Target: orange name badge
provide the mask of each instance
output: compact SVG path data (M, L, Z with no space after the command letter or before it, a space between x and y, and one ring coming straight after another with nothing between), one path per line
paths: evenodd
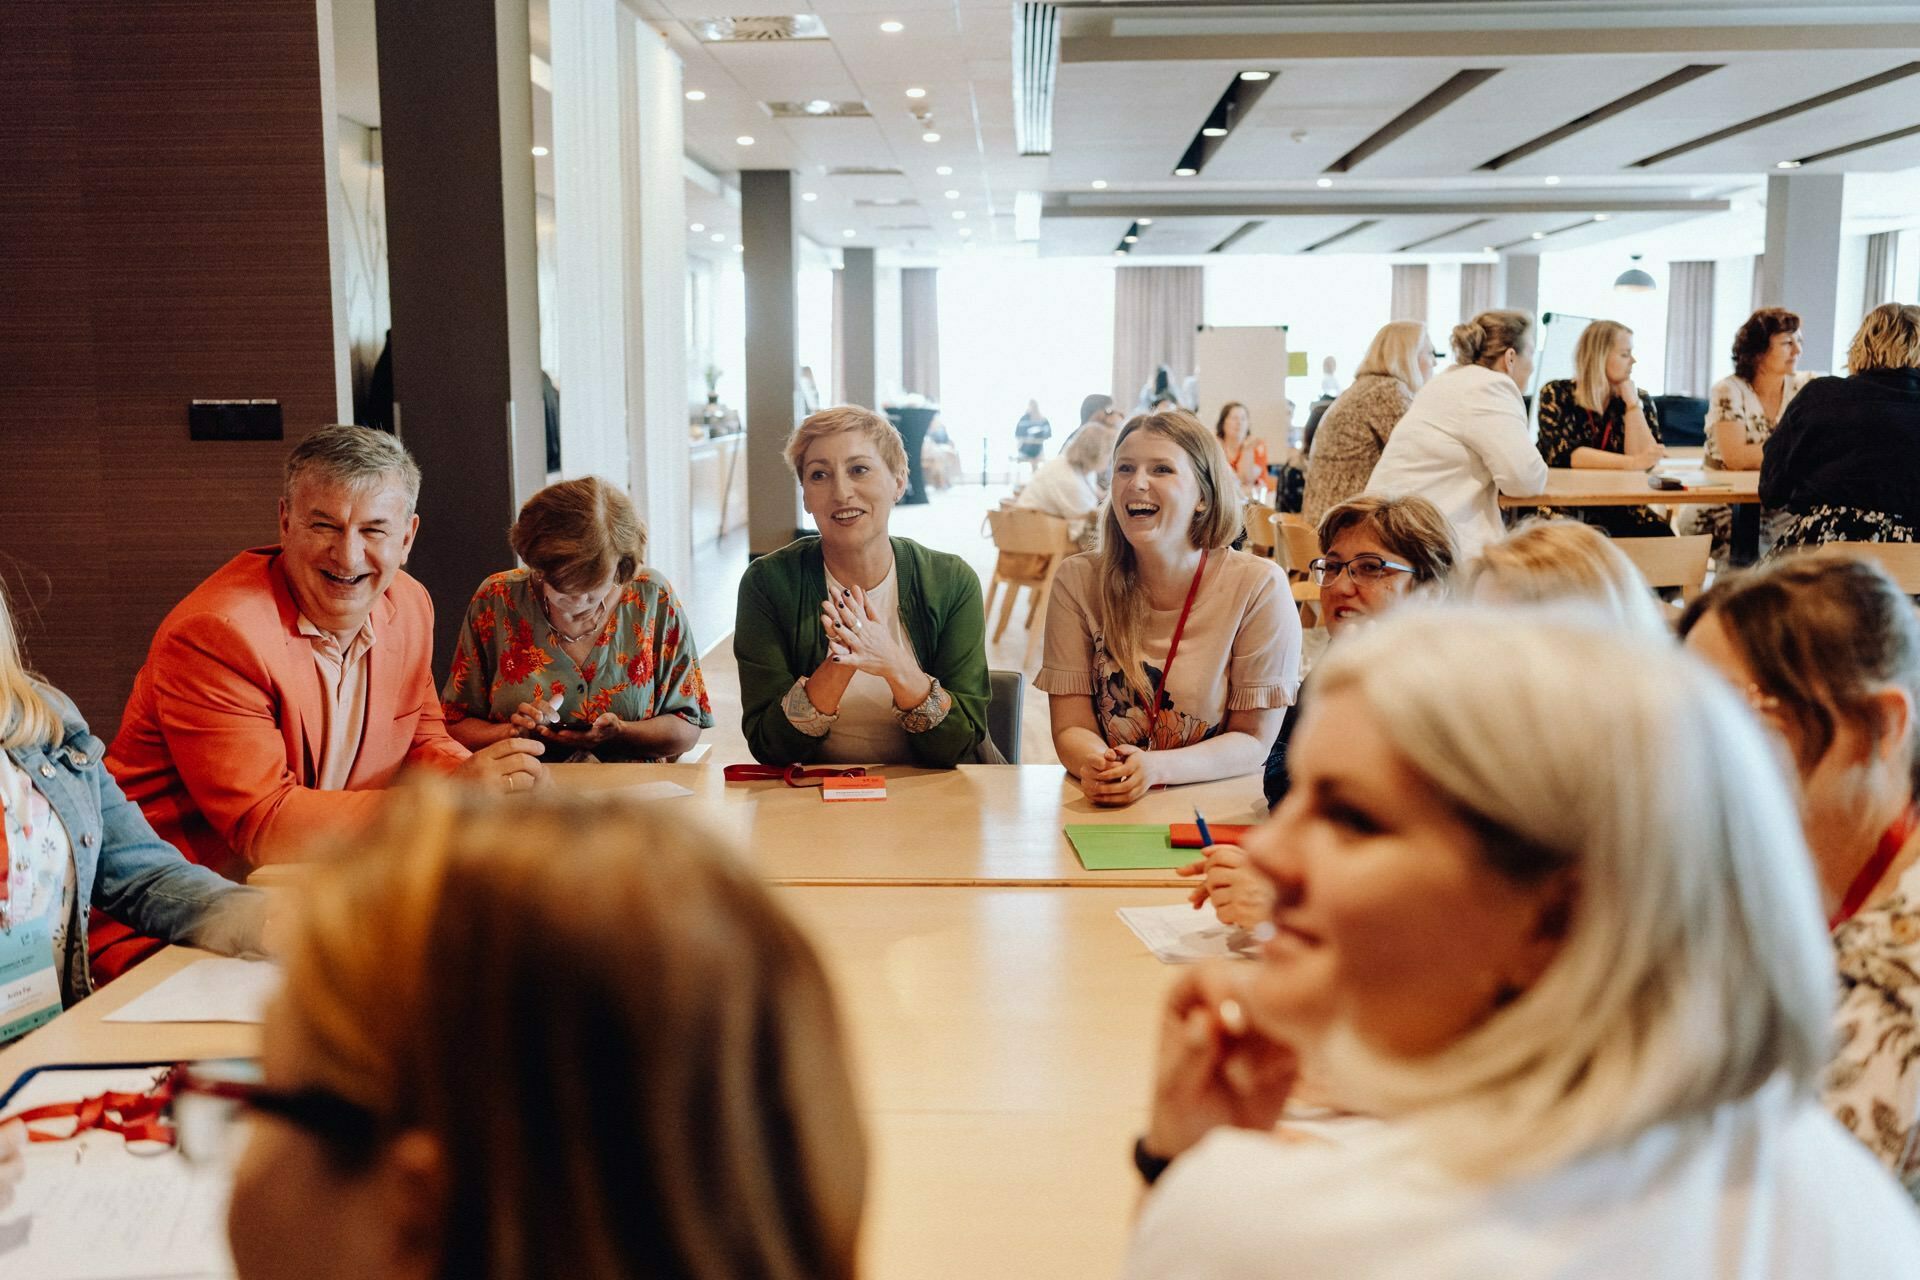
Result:
M821 799L826 802L845 801L884 801L886 797L886 779L880 776L845 776L821 778Z

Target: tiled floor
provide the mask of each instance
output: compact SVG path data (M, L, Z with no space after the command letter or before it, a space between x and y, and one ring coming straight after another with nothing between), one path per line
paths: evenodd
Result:
M712 745L711 760L728 763L750 760L741 730L738 676L731 649L732 612L740 576L747 566L745 532L737 532L720 544L695 553L695 584L685 591L695 633L705 651L702 663L717 724L701 738ZM985 513L1010 492L1005 486L961 486L935 495L928 505L896 507L890 524L893 533L963 557L981 574L983 593L997 556L984 528ZM1023 702L1021 763L1056 763L1051 740L1046 696L1031 685L1038 661L1038 646L1034 646L1035 666L1023 667L1028 638L1023 600L1000 643L988 642L988 664L995 669L1023 669L1028 681Z

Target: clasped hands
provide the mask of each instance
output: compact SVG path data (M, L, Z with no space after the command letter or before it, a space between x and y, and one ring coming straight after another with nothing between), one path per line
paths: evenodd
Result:
M822 623L828 643L829 663L872 675L887 681L894 694L895 706L904 710L917 706L930 695L933 683L909 648L896 640L862 588L842 588L830 593L822 605Z
M1078 773L1083 792L1094 804L1106 807L1119 807L1133 804L1159 782L1154 754L1128 742L1108 748Z

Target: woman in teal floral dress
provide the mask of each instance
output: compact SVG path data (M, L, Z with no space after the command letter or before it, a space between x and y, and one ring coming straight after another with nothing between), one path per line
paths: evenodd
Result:
M694 639L679 600L663 577L642 565L646 535L627 496L598 478L552 484L527 500L509 536L514 550L527 567L494 574L482 583L469 606L442 697L449 733L472 750L514 734L539 736L566 756L619 760L672 758L691 748L713 721Z

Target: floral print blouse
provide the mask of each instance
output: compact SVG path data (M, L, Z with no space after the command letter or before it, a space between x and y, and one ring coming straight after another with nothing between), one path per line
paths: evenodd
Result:
M1840 1000L1836 1015L1837 1053L1829 1068L1824 1090L1827 1109L1862 1141L1916 1199L1920 1200L1920 1001L1920 863L1903 874L1893 894L1840 925L1833 933L1839 968Z
M521 703L563 698L558 710L564 724L591 720L608 711L629 722L675 714L705 729L714 723L694 639L680 603L664 579L644 568L622 590L585 663L576 666L546 619L529 569L519 568L489 576L471 601L441 697L448 722L476 716L495 722L508 720Z

